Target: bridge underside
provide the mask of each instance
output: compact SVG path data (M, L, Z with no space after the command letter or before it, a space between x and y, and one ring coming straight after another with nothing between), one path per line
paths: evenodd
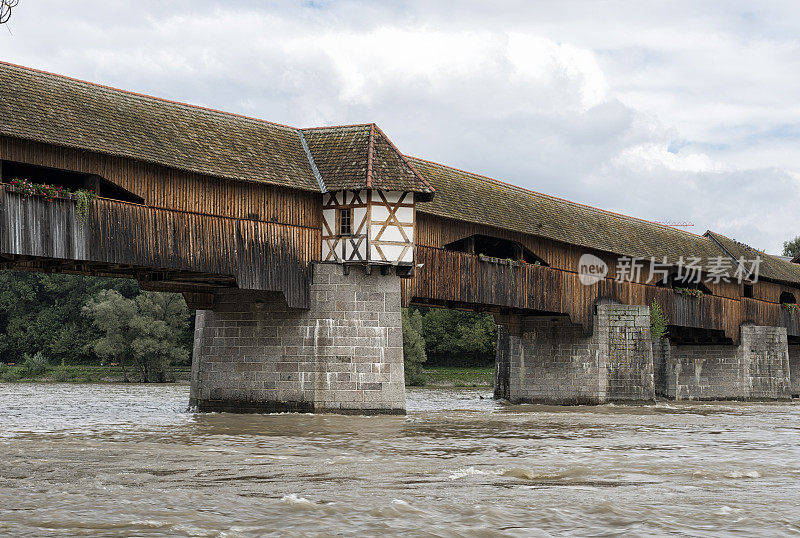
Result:
M152 291L183 293L189 307L193 309L212 307L215 290L236 289L236 282L234 276L182 270L169 270L126 264L72 260L20 255L0 254L0 270L5 270L113 278L125 278L137 280L142 289Z

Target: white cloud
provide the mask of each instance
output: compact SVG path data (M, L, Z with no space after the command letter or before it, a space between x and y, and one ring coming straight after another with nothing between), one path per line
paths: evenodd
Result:
M0 31L2 59L118 86L300 126L377 121L403 151L573 199L654 220L692 220L701 234L708 227L776 252L782 241L800 233L797 211L800 201L800 89L800 25L791 2L772 2L768 5L730 4L723 10L714 2L631 3L568 0L551 3L522 1L453 3L416 0L389 3L333 2L257 4L236 0L222 4L204 0L151 3L86 1L80 7L54 0L22 0L11 20L12 34Z

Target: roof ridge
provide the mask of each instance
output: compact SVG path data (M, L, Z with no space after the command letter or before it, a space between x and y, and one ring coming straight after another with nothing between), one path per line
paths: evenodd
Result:
M401 152L399 150L390 139L377 124L373 124L374 127L393 150L412 171L417 178L430 190L431 194L435 193L436 189L419 173L409 160L407 156Z
M368 141L367 158L366 185L367 190L372 188L374 153L374 139L375 125L373 122L370 126Z
M316 164L315 160L306 140L302 130L298 128L297 132L313 173L322 193L326 193L327 189L322 176Z
M347 124L327 126L305 127L300 129L305 131L314 130L339 129L346 128L350 128L361 127L363 128L368 127L371 125L376 125L373 123L358 123L356 124Z
M725 239L734 243L742 248L751 250L763 255L768 256L772 259L782 262L791 264L795 262L789 261L784 259L778 255L774 255L743 242L733 238L724 235L718 232L709 230L705 233L721 237Z
M732 240L721 234L707 230L704 235L710 238L713 243L737 265L741 271L746 271L746 267L744 266L744 262L735 256L717 237L717 235L726 239Z
M162 102L189 108L202 110L207 112L249 120L291 130L297 131L300 130L296 127L259 118L213 108L184 102L119 88L70 76L0 60L0 65L5 65L10 67L32 72L38 73L91 86L105 89L140 98Z
M692 236L696 238L707 239L703 235L669 226L645 219L628 215L586 204L570 200L557 196L544 193L520 186L516 185L481 174L454 167L419 157L409 156L409 158L435 165L442 166L458 172L464 173L479 177L493 182L505 186L529 193L564 202L580 207L586 208L602 212L607 214L637 221L656 226L660 228L667 229Z
M743 248L753 250L760 253L770 256L774 258L776 257L748 244L732 238L718 232L707 230L706 234L710 234L714 236L717 236L730 241L734 243Z

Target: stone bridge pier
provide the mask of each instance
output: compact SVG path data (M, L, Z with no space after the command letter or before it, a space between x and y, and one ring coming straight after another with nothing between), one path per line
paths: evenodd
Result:
M659 396L679 400L766 400L789 399L793 392L800 390L797 374L790 376L790 365L795 373L800 365L800 346L787 344L787 329L781 327L743 325L740 329L740 345L677 345L665 340L654 343L654 354L656 377L656 391Z
M353 266L347 275L339 264L315 264L311 289L311 308L307 310L288 309L282 295L242 291L223 292L216 295L213 310L197 311L194 344L190 404L201 411L256 412L326 412L366 414L373 413L404 414L405 396L402 339L400 277L377 270L368 275L363 267Z
M791 385L790 390L792 397L800 397L800 343L788 344L790 379Z
M615 401L640 402L654 400L653 355L650 334L649 307L612 304L597 305L592 336L586 336L580 327L571 323L567 317L524 317L513 320L499 320L498 334L495 397L518 403L573 404L598 404Z

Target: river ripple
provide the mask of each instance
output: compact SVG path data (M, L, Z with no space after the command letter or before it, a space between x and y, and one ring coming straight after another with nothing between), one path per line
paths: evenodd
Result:
M370 535L385 534L456 536L643 535L787 535L800 533L800 406L793 403L661 403L649 406L550 407L544 406L500 406L488 398L489 391L431 389L409 390L407 417L361 417L326 415L265 415L193 414L185 412L189 387L177 385L0 384L0 534L19 536L65 535L140 536Z

